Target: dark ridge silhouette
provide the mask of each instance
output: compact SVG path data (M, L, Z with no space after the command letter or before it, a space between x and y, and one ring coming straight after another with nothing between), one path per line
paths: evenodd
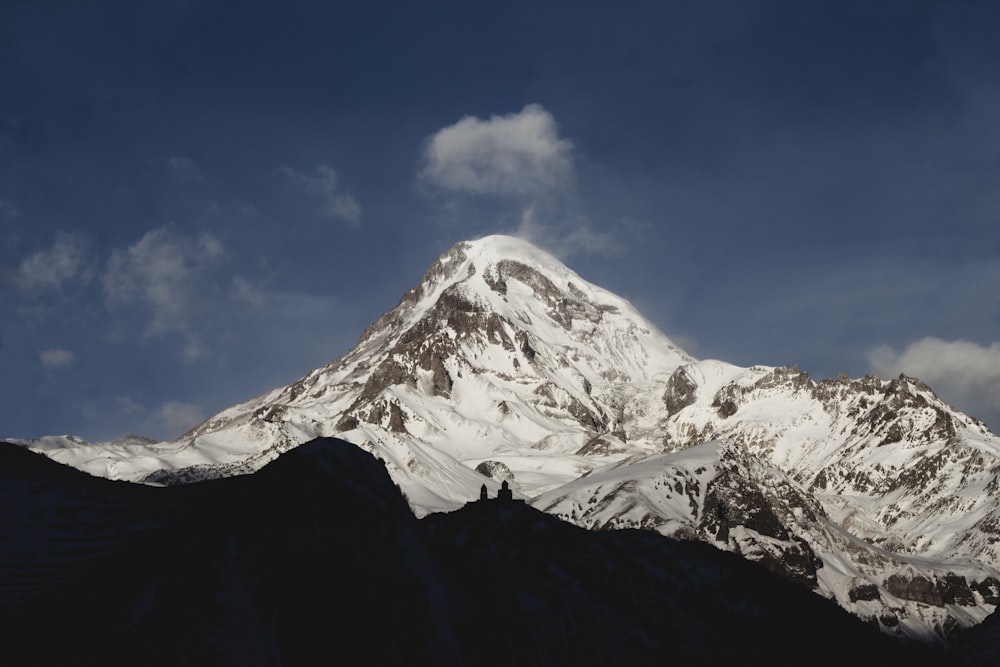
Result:
M319 439L288 452L255 474L175 487L155 488L94 478L7 443L0 444L0 500L3 504L0 626L5 665L312 665L348 662L383 665L687 665L750 664L799 665L819 658L859 665L943 665L948 657L935 648L903 643L880 634L834 605L736 556L698 542L681 542L640 530L592 532L570 525L520 502L472 501L459 511L416 519L379 461L344 440Z

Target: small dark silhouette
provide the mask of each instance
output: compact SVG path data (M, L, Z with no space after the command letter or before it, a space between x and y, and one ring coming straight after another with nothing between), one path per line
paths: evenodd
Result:
M521 499L515 499L513 496L513 492L510 488L509 482L504 480L501 485L494 500L501 502L524 503L525 501ZM484 502L490 500L486 484L482 484L480 491L479 502Z

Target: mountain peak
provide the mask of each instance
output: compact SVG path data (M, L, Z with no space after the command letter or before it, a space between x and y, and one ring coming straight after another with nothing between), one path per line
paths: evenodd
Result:
M926 385L913 378L814 381L796 367L739 367L717 360L695 360L677 347L626 300L587 281L550 254L519 238L496 235L459 243L437 257L418 284L362 334L354 349L289 385L223 411L172 443L133 441L94 446L69 441L32 447L98 475L167 484L253 472L289 449L318 437L339 437L379 457L418 515L454 509L507 481L514 494L584 526L649 526L666 535L701 539L767 564L892 632L944 637L951 627L981 620L1000 603L1000 512L997 508L1000 441L980 424L942 404Z

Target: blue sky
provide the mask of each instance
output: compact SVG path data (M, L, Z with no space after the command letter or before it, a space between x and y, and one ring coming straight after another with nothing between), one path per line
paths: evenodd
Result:
M167 439L227 406L287 383L347 351L367 324L392 307L437 255L458 241L493 233L520 234L558 255L585 278L629 299L690 354L742 364L793 365L820 379L839 373L920 376L948 401L1000 430L1000 47L1000 4L969 2L463 2L267 3L202 1L148 3L4 2L0 13L0 436L74 433L95 441L136 433Z

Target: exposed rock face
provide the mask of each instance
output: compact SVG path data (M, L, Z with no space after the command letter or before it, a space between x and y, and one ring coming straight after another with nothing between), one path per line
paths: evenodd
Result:
M743 369L714 362L700 362L679 368L669 379L662 399L666 409L657 427L670 454L669 461L630 459L623 468L548 492L535 501L539 507L592 527L649 526L665 534L708 541L756 561L827 596L889 632L933 636L948 640L995 608L1000 518L996 501L1000 463L996 438L980 423L945 406L924 383L903 376L887 382L873 377L814 381L798 369L758 367ZM701 444L714 439L722 443L707 457Z
M953 573L949 573L940 578L930 578L918 575L912 577L896 574L887 577L885 581L885 588L891 594L902 599L940 607L948 605L973 606L976 602L974 593L966 579Z
M514 480L514 476L510 469L503 463L498 461L484 461L475 467L475 471L498 482L507 481L509 482Z
M676 370L670 377L667 383L667 387L663 397L664 404L666 408L668 417L677 413L685 407L694 403L697 385L682 367Z

